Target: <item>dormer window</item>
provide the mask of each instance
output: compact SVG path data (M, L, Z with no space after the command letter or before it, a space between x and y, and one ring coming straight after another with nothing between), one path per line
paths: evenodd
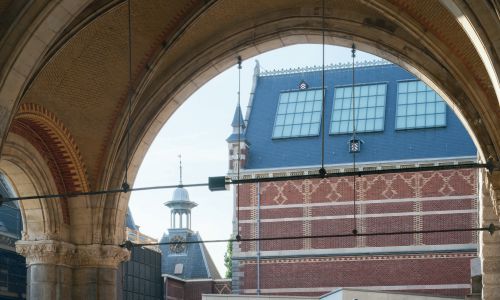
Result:
M284 138L297 137L314 136L319 135L322 109L322 89L309 89L296 91L284 92L280 94L272 138Z

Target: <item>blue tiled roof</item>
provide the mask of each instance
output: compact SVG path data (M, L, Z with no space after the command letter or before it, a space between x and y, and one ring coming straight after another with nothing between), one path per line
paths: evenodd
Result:
M133 230L138 230L138 229L137 225L136 225L130 210L130 208L127 208L126 219L126 221L125 226Z
M5 202L0 208L0 234L4 232L15 236L19 239L21 236L22 226L22 222L20 210L14 202ZM7 180L1 172L0 175L0 194L4 197L13 197L15 196Z
M238 105L237 104L234 114L233 119L231 125L233 127L244 126L244 121L243 116L241 111L241 107Z
M362 151L356 154L356 161L361 162L396 161L467 156L476 156L476 148L465 129L451 109L447 107L447 127L403 130L395 130L396 97L398 81L417 80L413 75L396 65L389 64L379 66L357 67L355 73L355 84L387 83L384 132L358 133L358 138L363 139ZM251 146L247 162L246 169L293 167L321 165L321 131L318 136L294 138L273 139L272 134L280 92L298 89L299 83L303 80L312 88L321 88L321 71L308 72L257 77L257 81L253 103L244 137ZM348 164L352 162L352 156L347 147L351 134L325 134L325 164ZM338 86L350 86L352 82L352 70L348 68L328 70L325 73L326 100L325 118L326 124L325 128L329 133L334 93L334 88Z
M162 267L161 265L162 274L167 274L186 279L205 279L209 278L218 279L220 276L208 252L202 243L193 243L191 244L186 244L186 250L181 254L172 253L169 248L169 245L161 245L160 249L162 253ZM202 239L198 233L191 233L186 236L186 241L190 242L195 241L201 241ZM174 274L175 267L178 263L183 265L183 270L181 274ZM168 242L170 240L169 235L165 234L161 239L160 243Z

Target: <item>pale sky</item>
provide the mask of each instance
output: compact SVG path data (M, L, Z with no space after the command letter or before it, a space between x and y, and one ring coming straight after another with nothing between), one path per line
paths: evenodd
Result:
M182 154L183 168L183 183L207 183L210 176L223 176L227 174L228 160L228 147L225 140L231 133L231 122L237 101L238 73L235 60L235 66L220 74L198 90L177 110L164 126L152 144L140 168L134 187L141 187L161 185L174 185L179 183L178 155ZM190 200L199 204L192 211L192 230L199 232L204 240L228 239L232 231L232 191L210 192L207 187L188 188ZM322 66L322 46L308 44L291 46L267 52L243 62L241 86L241 104L244 116L252 83L252 77L256 59L260 61L261 70L268 70L309 66ZM136 224L140 226L140 231L148 235L159 239L170 226L170 211L163 203L171 200L173 189L132 192L129 205ZM325 57L326 64L352 62L350 48L326 46ZM227 243L207 243L207 247L221 275L225 275L224 259ZM371 55L357 51L356 61L374 60L378 58Z

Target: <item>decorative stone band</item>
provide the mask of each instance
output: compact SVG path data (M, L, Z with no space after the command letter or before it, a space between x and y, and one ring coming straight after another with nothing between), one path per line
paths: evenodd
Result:
M97 244L91 245L82 245L76 246L70 243L59 241L50 240L36 241L27 241L21 240L16 242L16 251L20 254L26 257L26 261L28 265L37 264L49 264L62 265L70 267L96 267L117 268L119 263L123 261L127 261L130 257L130 253L127 249L113 245L101 245Z
M112 245L103 245L96 244L92 245L77 246L77 257L74 261L81 267L100 267L117 268L120 262L126 261L130 259L130 251L124 248L118 246Z
M485 179L485 184L489 192L492 201L493 207L497 216L500 216L500 171L495 171L491 173L489 173L483 172L486 174L482 177Z
M69 266L73 265L74 258L76 251L74 244L64 242L51 240L33 241L28 241L20 240L16 242L16 251L22 256L26 257L26 262L28 265L37 264L49 264Z

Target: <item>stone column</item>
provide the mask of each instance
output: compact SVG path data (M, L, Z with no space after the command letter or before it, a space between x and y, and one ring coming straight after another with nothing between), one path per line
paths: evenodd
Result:
M31 241L25 241L21 240L16 243L16 251L26 257L26 261L28 270L27 277L28 286L27 291L27 295L28 299L50 300L53 299L71 299L72 281L72 271L71 267L76 248L72 244L53 240Z
M94 245L75 245L64 242L51 240L33 241L27 241L21 240L16 243L16 251L26 257L28 268L28 299L47 300L64 300L68 299L97 300L111 300L116 299L117 269L121 262L129 259L130 255L129 251L119 246L94 244Z
M77 247L77 255L75 261L75 266L73 272L73 284L72 299L79 300L93 300L116 299L117 268L121 262L129 259L130 255L129 251L121 247L113 245L84 245Z
M482 273L482 299L489 300L500 299L500 231L496 232L492 235L488 232L480 232L480 253ZM480 197L480 227L486 227L490 224L500 225L499 219L500 205L500 174L497 170L492 174L485 171L481 173L481 178L480 182L481 186Z

